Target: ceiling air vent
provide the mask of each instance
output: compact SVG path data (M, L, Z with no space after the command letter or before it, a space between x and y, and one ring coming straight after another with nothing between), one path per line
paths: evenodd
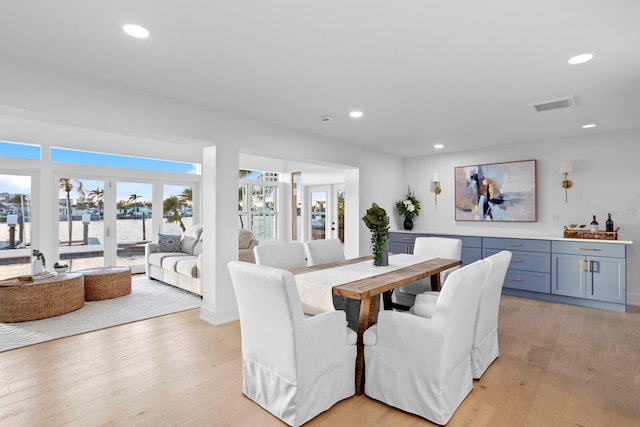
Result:
M576 105L573 97L568 97L566 98L558 99L556 100L546 101L530 104L531 107L537 112L541 112L558 109L567 108L572 108Z

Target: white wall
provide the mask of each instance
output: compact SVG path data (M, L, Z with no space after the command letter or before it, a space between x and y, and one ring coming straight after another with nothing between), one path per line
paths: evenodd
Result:
M603 229L607 213L611 212L616 227L620 227L619 240L635 240L635 244L627 247L627 299L629 304L640 305L640 227L640 190L638 186L637 166L640 155L640 129L626 132L590 135L581 138L563 139L489 148L481 150L405 159L405 182L411 186L422 205L422 212L414 222L414 229L442 232L515 235L521 233L545 236L551 235L561 237L564 225L574 222L588 224L595 213ZM454 167L516 160L537 160L537 221L529 223L454 221ZM561 186L562 176L559 172L560 160L568 160L572 162L574 172L569 175L574 184L568 191L568 203L565 203L564 190ZM442 192L438 199L436 207L430 181L434 172L438 173L441 180Z

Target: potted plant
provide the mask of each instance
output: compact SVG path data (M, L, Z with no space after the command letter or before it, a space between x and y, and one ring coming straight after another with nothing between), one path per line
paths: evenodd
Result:
M46 261L43 253L36 249L33 249L32 253L33 257L32 264L32 275L42 274L46 265Z
M418 199L414 196L409 187L408 186L408 191L402 200L396 202L395 206L395 210L404 218L403 227L406 230L411 230L413 227L413 219L419 215L420 209L420 203Z
M375 203L372 203L372 207L367 210L365 215L362 219L365 224L372 232L371 241L371 246L374 259L373 264L376 266L383 266L388 265L388 250L387 243L389 239L389 218L386 213L386 211Z

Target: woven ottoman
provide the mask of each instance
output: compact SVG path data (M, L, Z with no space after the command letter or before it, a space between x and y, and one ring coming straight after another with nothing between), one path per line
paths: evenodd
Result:
M0 322L18 322L48 318L71 312L83 307L85 301L84 296L83 275L76 273L69 273L64 275L50 277L45 279L33 280L28 276L0 281Z
M94 301L114 298L126 295L131 293L131 269L128 267L105 267L99 268L88 269L77 271L84 276L84 299L87 301Z

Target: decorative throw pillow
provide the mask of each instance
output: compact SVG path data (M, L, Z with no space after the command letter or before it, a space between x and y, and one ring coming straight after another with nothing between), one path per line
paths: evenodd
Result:
M181 252L181 236L179 235L158 233L158 239L157 252Z
M181 252L192 254L196 245L198 242L195 238L191 237L183 236L181 240L180 247L181 245Z

